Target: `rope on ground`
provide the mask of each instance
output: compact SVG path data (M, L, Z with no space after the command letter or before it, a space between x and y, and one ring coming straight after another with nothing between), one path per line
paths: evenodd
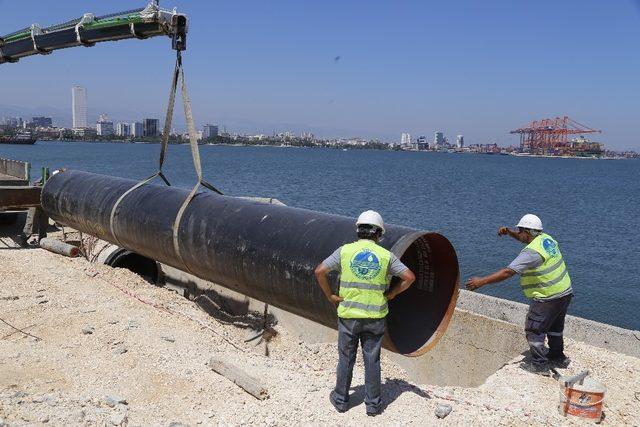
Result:
M16 327L8 322L1 318L0 317L0 321L12 328L16 331L24 334L24 335L32 337L36 339L37 340L42 340L42 338L38 337L27 332L21 329Z
M18 331L14 330L14 331L5 335L1 338L3 340L8 338L19 332L23 332L22 331ZM29 326L28 326L22 329L25 330L30 329L36 326L39 326L39 324L33 324Z
M436 394L432 389L426 389L428 394L439 399L453 402L458 404L470 406L483 408L492 411L502 411L514 413L519 412L526 417L531 417L531 413L522 408L512 407L494 407L490 405L486 404L480 404L476 403L466 400L462 399L458 399L454 397L449 395L445 396Z
M163 311L168 314L180 316L199 324L202 327L210 331L238 350L244 352L244 349L238 346L232 341L201 320L182 312L173 310L165 306L149 300L147 300L132 292L127 289L109 281L99 278L102 282L110 285L117 289L126 295L142 303Z

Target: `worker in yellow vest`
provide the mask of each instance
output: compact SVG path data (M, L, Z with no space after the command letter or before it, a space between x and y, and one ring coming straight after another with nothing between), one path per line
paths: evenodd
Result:
M365 370L365 402L367 415L372 416L378 415L382 410L380 375L380 354L383 336L385 331L385 317L388 313L387 302L410 287L416 276L392 253L378 244L385 230L382 218L376 211L364 211L356 221L357 241L342 246L316 267L315 274L319 284L327 299L337 307L338 325L338 342L339 356L336 385L329 397L337 411L344 412L348 407L350 385L359 341L362 347ZM331 288L327 275L331 271L338 271L340 275L339 291L337 296ZM389 290L392 275L400 277L402 281Z
M502 226L498 231L498 235L508 235L527 245L508 266L486 277L473 277L466 282L466 289L475 290L488 284L502 281L516 274L521 274L520 284L525 296L531 300L525 324L526 337L531 351L531 368L534 372L548 376L551 367L567 367L570 361L564 353L563 333L566 313L573 294L570 277L565 263L556 240L544 232L540 218L532 214L525 214L517 225L517 232ZM549 349L545 345L545 336L548 341Z

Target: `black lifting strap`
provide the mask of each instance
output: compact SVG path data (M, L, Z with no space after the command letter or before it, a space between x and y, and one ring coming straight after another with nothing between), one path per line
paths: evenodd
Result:
M179 225L185 210L196 194L201 185L221 195L224 194L211 184L204 180L202 170L197 139L191 106L187 91L182 64L181 51L177 51L176 63L174 69L163 131L157 172L133 186L117 199L111 211L110 218L110 232L119 245L123 246L115 231L115 222L117 209L125 197L138 188L150 182L156 177L160 177L167 186L171 185L162 170L166 155L173 116L178 81L180 77L182 96L194 167L197 174L198 180L179 210L174 223L173 232L173 241L174 247L185 268L190 271L183 259L179 249L178 238Z

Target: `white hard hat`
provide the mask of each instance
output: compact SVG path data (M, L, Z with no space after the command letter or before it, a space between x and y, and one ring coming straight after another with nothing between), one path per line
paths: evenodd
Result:
M522 217L517 225L519 227L534 230L539 230L539 231L543 230L542 222L539 217L533 214L527 214Z
M379 227L382 231L383 235L385 231L384 224L383 220L381 216L378 212L372 210L368 210L361 213L358 218L356 224L357 226L362 225L371 225Z

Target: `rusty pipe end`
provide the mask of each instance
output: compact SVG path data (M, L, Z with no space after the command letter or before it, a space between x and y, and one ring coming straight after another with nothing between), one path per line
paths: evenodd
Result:
M460 280L458 260L455 250L449 240L437 233L416 232L408 235L393 246L392 251L416 275L416 280L410 288L389 302L389 312L384 344L387 349L410 357L416 357L424 354L435 346L446 330L453 314L457 301Z

